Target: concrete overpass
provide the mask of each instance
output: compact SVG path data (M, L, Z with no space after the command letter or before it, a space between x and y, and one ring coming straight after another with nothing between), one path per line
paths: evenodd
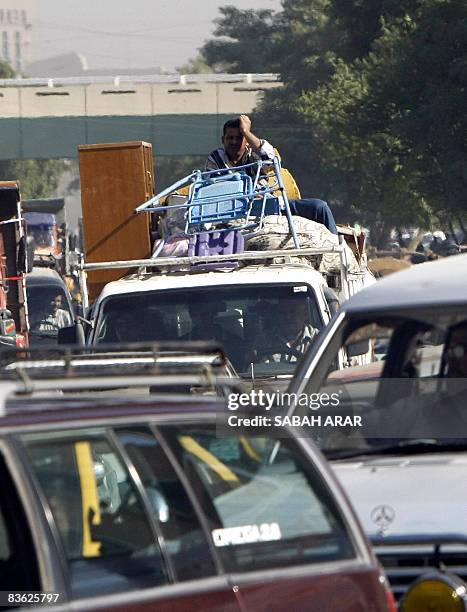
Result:
M132 140L144 140L152 143L154 155L201 155L218 145L223 122L234 115L252 112L266 90L282 86L275 74L213 74L209 75L163 75L140 77L131 76L82 78L0 80L0 159L76 157L78 144Z

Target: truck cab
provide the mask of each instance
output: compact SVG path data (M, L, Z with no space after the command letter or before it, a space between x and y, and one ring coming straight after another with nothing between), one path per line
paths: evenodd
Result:
M28 310L25 286L25 276L27 267L25 226L22 214L22 204L19 183L15 181L0 181L0 347L11 346L23 347L27 345L28 339Z
M108 283L92 308L93 327L88 338L89 344L177 340L214 340L222 344L237 372L252 375L265 373L290 375L302 353L328 321L330 316L324 292L326 285L321 274L308 265L274 263L248 265L238 270L219 269L202 273L192 272L161 274L130 275L121 280ZM302 329L308 332L309 341L294 347L292 342ZM296 330L290 321L296 319Z
M93 190L87 173L82 173L83 215L85 228L93 232L90 238L85 231L86 255L80 270L83 297L95 298L88 314L90 325L87 341L89 345L154 341L211 340L221 343L237 372L250 377L291 375L301 357L330 319L339 300L344 300L373 278L366 268L362 247L353 230L345 229L339 238L320 224L292 215L282 177L279 159L260 161L227 173L196 171L136 207L129 208L132 194L126 195L129 209L124 209L124 196L109 203L112 213L103 223L97 223ZM100 148L91 152L104 172L109 165L103 163L111 154L114 161L123 155L120 150ZM127 243L133 250L140 245L143 256L150 241L152 256L138 259L122 259ZM135 220L143 216L151 220L137 225L141 238L125 241L124 227L136 228ZM121 258L115 261L99 261L98 255L117 251ZM147 228L157 229L148 241ZM101 282L111 274L115 280ZM260 178L269 176L267 184Z

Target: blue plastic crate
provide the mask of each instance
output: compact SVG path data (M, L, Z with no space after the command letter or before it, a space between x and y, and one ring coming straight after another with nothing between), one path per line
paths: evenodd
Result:
M226 222L234 219L247 218L253 195L251 178L245 173L239 172L210 179L195 182L192 187L189 202L188 227L201 225L207 223Z

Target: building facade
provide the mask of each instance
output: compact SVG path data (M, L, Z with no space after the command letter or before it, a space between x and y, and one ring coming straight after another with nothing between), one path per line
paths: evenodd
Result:
M10 64L14 70L20 72L24 70L24 66L32 61L32 33L33 11L35 3L34 0L0 0L0 59Z

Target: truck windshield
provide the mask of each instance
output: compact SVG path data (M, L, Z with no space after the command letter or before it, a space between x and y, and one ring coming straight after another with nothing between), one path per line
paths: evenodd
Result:
M290 373L294 370L300 358L313 341L323 324L314 292L305 284L280 285L259 285L211 287L139 293L109 297L104 303L97 321L95 343L114 343L181 340L202 340L219 342L224 348L228 357L239 373L248 373L252 366L257 369L256 374L261 376L261 371L270 374Z
M56 285L35 285L27 287L27 293L30 316L30 344L53 342L56 342L59 329L72 324L73 319L64 289Z
M34 238L37 247L55 247L55 239L54 228L53 226L49 227L48 226L40 225L35 226L29 225L28 228L28 234Z

